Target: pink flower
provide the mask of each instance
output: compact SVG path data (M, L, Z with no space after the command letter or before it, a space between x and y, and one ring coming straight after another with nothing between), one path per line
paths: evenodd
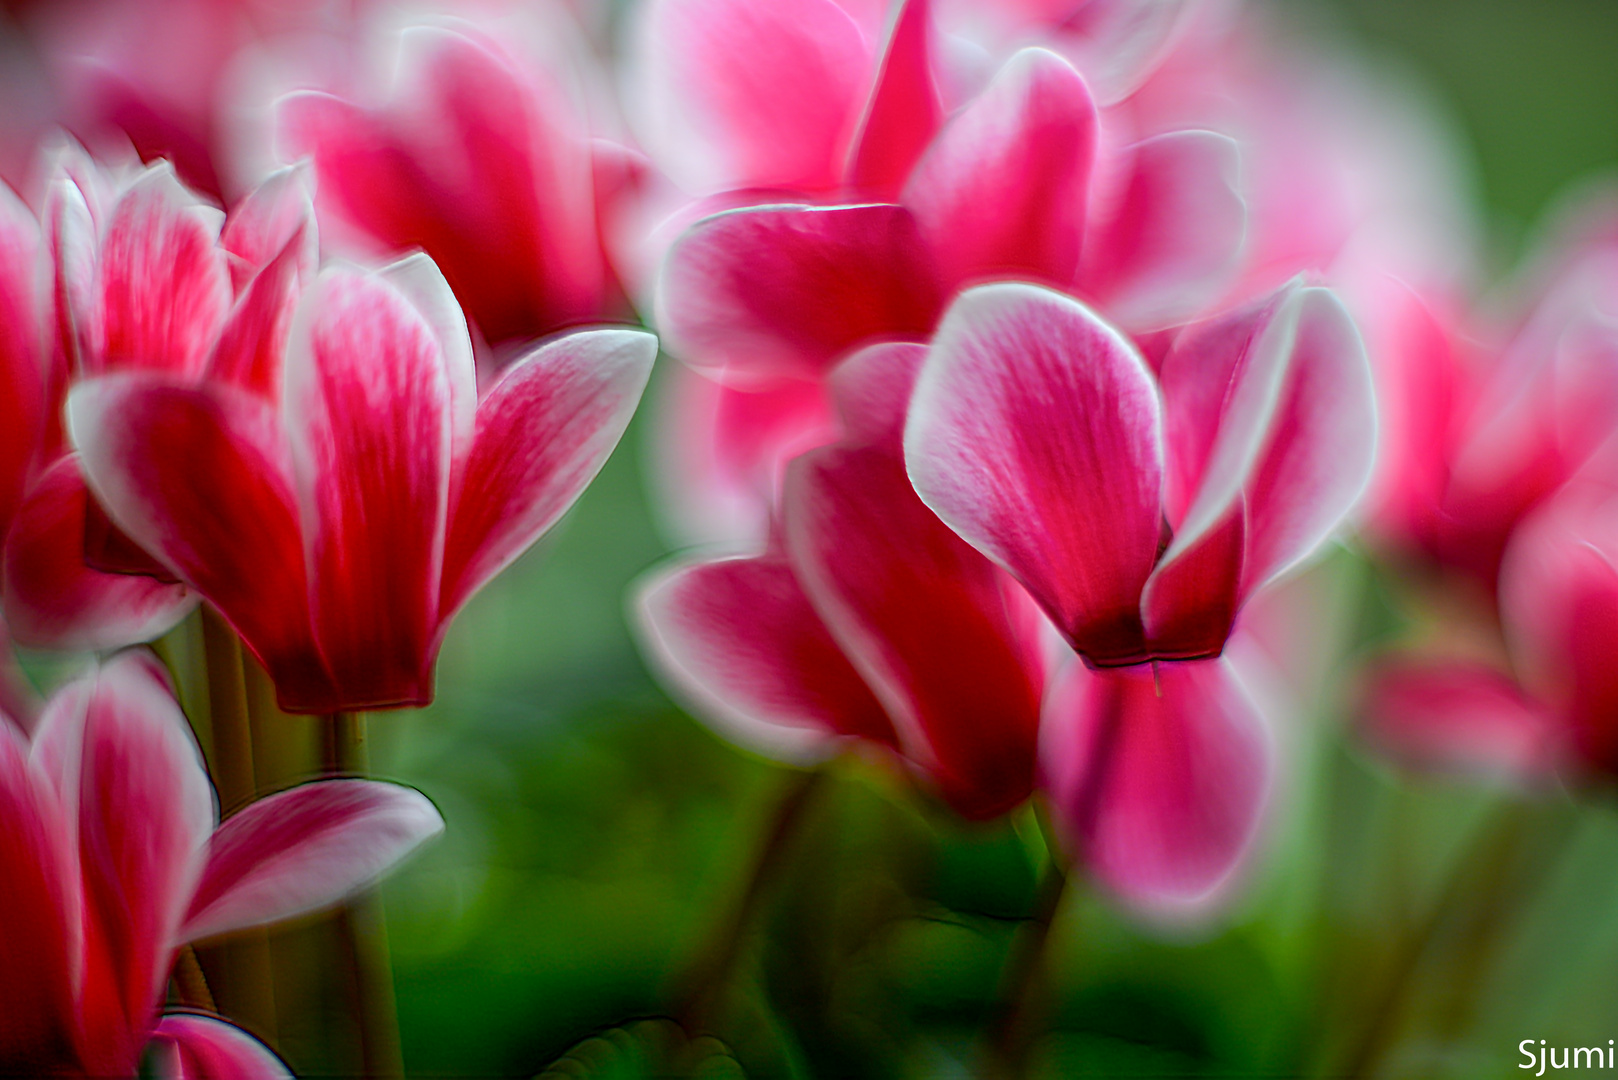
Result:
M1356 331L1339 303L1328 291L1291 284L1263 301L1192 325L1176 335L1155 378L1134 343L1080 303L1038 286L1005 283L965 291L946 314L918 381L905 436L907 467L919 495L950 527L1020 580L1076 652L1096 667L1218 656L1244 600L1260 586L1304 557L1332 531L1366 483L1375 448L1375 413L1367 361Z
M318 209L329 236L336 233L390 255L420 247L439 265L483 341L494 344L531 340L559 329L622 313L623 304L601 246L595 147L576 90L559 73L520 63L489 36L468 28L415 27L401 41L396 81L381 100L369 104L323 93L300 92L277 104L278 147L288 160L308 155L319 173ZM606 157L603 196L616 192L613 148L600 147Z
M134 1075L143 1046L154 1035L204 1076L285 1076L285 1071L262 1046L222 1022L191 1016L157 1017L176 950L185 942L291 917L332 904L372 881L443 827L439 815L424 796L396 785L356 780L311 782L256 802L221 826L202 760L159 666L143 653L125 653L57 692L30 740L9 723L0 723L0 862L4 863L6 934L0 940L5 976L0 982L0 1067L46 1075Z
M181 186L166 163L121 173L103 169L73 147L61 152L44 201L43 231L7 191L0 191L16 273L0 282L5 333L2 386L16 404L19 423L5 463L6 488L22 496L4 517L5 614L17 637L26 644L65 648L106 648L148 639L165 631L194 606L195 597L111 529L85 489L78 457L65 442L60 419L64 392L73 381L119 371L164 372L181 381L217 380L273 397L294 299L314 268L315 240L303 178L296 170L277 174L225 215ZM166 580L116 571L148 571Z
M1388 289L1380 384L1390 421L1389 444L1377 484L1377 524L1384 538L1440 566L1464 573L1493 595L1503 554L1518 523L1581 471L1613 474L1608 447L1618 416L1618 243L1566 244L1550 256L1551 271L1525 315L1509 335L1490 334L1456 305L1398 289Z
M644 642L668 678L716 728L766 752L798 759L828 752L841 740L858 740L895 754L958 811L973 818L997 815L1023 801L1032 789L1043 669L1032 608L1007 576L953 535L916 497L904 473L900 442L905 406L924 346L898 344L873 347L849 359L832 377L844 438L794 459L787 472L777 530L762 555L683 561L654 574L639 590Z
M302 294L293 313L273 399L218 378L200 383L166 372L124 370L81 383L68 398L69 419L88 484L117 526L175 576L220 610L271 674L283 707L297 713L415 705L432 700L432 665L449 620L467 599L557 520L598 471L628 423L657 351L651 335L629 330L584 330L536 348L517 361L479 398L467 325L453 294L430 260L418 254L375 272L342 265L327 266Z
M927 339L949 299L962 287L993 278L1038 281L1084 296L1128 328L1144 331L1166 327L1198 314L1225 289L1242 242L1244 207L1234 188L1235 143L1206 131L1179 131L1123 146L1103 130L1084 80L1063 59L1034 48L1013 56L985 90L896 168L886 194L855 185L850 195L897 200L828 206L799 203L733 209L698 221L673 244L658 294L658 319L672 353L726 387L740 412L748 394L811 396L827 370L850 351L880 339ZM734 460L738 448L676 416L671 426L679 438L712 441L716 460ZM909 101L886 78L874 93ZM802 431L765 441L765 445L798 445ZM755 471L769 478L776 463L765 461ZM902 19L890 47L904 44ZM913 76L930 87L925 66Z

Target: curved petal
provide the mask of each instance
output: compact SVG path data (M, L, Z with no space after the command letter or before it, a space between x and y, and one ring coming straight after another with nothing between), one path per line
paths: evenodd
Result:
M217 819L213 795L200 753L158 662L145 652L125 652L82 680L82 708L52 711L37 731L35 752L72 810L84 888L88 947L84 980L89 995L105 983L111 988L110 1017L89 1009L81 1012L81 1043L106 1060L132 1062L155 1016L172 959L173 942L200 870L203 849Z
M1156 558L1162 526L1161 495L1163 463L1161 407L1153 381L1134 345L1080 303L1033 285L1005 284L980 287L964 293L948 311L917 382L903 445L910 477L923 501L968 542L1006 568L1029 590L1075 649L1097 665L1136 662L1144 657L1139 595Z
M1249 538L1241 591L1245 595L1308 556L1338 526L1369 483L1377 448L1377 417L1374 387L1365 348L1351 317L1335 294L1319 287L1299 290L1296 335L1291 346L1287 376L1268 427L1267 443L1245 484Z
M85 565L86 510L89 499L76 454L57 461L36 480L18 513L4 548L4 594L6 619L14 637L22 644L53 649L107 649L155 639L179 622L196 605L196 597L181 585L167 584L146 576L102 572Z
M937 256L949 292L975 280L994 278L1031 278L1060 287L1069 283L1078 267L1088 185L1096 149L1098 119L1082 77L1062 59L1042 49L1026 49L1009 60L982 94L950 122L919 162L900 199L915 215L920 232Z
M879 72L853 143L845 180L849 188L865 197L882 201L893 201L942 123L943 109L933 78L931 0L902 0L887 41Z
M1028 648L1019 639L1000 570L949 530L915 495L906 475L893 423L893 437L876 444L840 444L810 452L789 465L783 499L783 520L789 554L816 611L893 716L902 752L931 778L944 798L966 817L987 819L1024 801L1033 787L1040 690Z
M69 400L70 422L88 484L116 524L219 609L274 678L281 705L291 711L328 711L340 707L311 633L303 549L286 452L276 415L264 402L228 387L194 389L149 376L123 375L88 381L75 389Z
M434 806L419 792L401 785L363 780L340 779L307 783L255 801L225 821L210 841L205 867L176 941L188 941L295 917L338 902L374 882L423 843L443 830L443 820Z
M456 491L444 561L441 625L481 586L520 555L570 507L601 468L626 429L646 384L657 353L656 338L641 331L612 329L578 332L550 342L511 366L477 409L477 432Z
M0 934L0 962L8 972L29 972L31 977L0 980L0 1059L10 1067L50 1076L71 1061L74 1006L72 977L81 955L75 851L60 805L28 756L28 746L20 731L9 722L0 723L0 878L7 882L0 907L5 933Z
M231 284L223 250L217 246L222 222L221 214L185 191L166 162L153 166L123 194L111 212L100 255L101 340L88 368L92 374L124 368L159 369L187 376L202 372L231 303Z
M1414 768L1532 781L1552 778L1566 751L1566 734L1541 704L1529 698L1513 680L1495 668L1476 663L1410 660L1396 660L1374 668L1367 691L1361 728L1368 740L1387 755Z
M1092 222L1078 279L1079 290L1123 325L1136 332L1170 326L1196 316L1219 298L1236 270L1246 231L1246 207L1238 188L1239 149L1231 138L1206 131L1181 131L1153 137L1135 145L1128 179L1110 213Z
M438 342L450 396L451 456L453 461L462 461L469 448L475 431L478 402L477 374L466 316L439 267L427 255L417 252L379 270L379 276L400 292L431 327Z
M646 576L634 589L637 626L643 650L667 681L692 703L694 713L713 724L725 737L773 758L803 764L831 754L836 736L851 736L894 747L897 739L886 713L814 611L784 552L773 548L761 556L675 563Z
M306 282L305 255L301 250L305 233L297 233L246 285L222 327L208 366L209 379L233 384L276 403L280 397L283 362L299 292Z
M657 0L645 13L645 64L648 72L646 132L681 182L714 189L775 187L799 190L821 190L836 186L872 68L870 49L856 24L833 0L781 0L764 5L744 0Z
M1200 909L1218 897L1252 844L1267 799L1272 767L1268 734L1257 710L1226 660L1208 660L1092 672L1074 663L1054 688L1046 704L1041 761L1060 826L1079 857L1124 900L1154 913L1177 914Z
M324 271L304 299L295 318L287 360L284 405L309 570L310 608L318 642L347 708L425 704L432 697L427 660L436 631L449 488L452 399L444 358L433 326L407 299L381 278L343 267Z
M926 336L937 317L941 300L935 272L910 213L893 205L834 207L768 206L724 212L695 223L671 248L656 299L667 348L695 367L753 377L774 376L818 377L851 348L882 338Z
M318 265L319 248L313 203L315 181L312 166L305 161L274 172L230 209L220 234L220 245L235 258L231 266L233 285L239 291L291 245L298 277L304 281L313 277Z
M244 1031L222 1019L198 1014L170 1013L160 1019L152 1036L157 1050L155 1075L163 1080L292 1080L291 1072L268 1047Z

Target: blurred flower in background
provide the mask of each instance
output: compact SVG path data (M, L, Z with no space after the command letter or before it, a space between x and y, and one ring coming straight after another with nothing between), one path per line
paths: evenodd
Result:
M1445 1076L1516 1075L1519 1042L1601 1046L1618 1022L1618 824L1610 804L1617 749L1618 220L1603 172L1618 162L1618 18L1596 5L1217 0L12 0L0 4L0 703L1 857L11 864L0 1072L189 1076ZM377 894L373 880L442 826L443 835Z

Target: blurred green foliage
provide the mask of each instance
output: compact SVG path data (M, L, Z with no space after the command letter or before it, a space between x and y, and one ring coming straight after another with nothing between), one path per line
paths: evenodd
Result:
M420 786L443 808L449 832L385 888L404 1047L411 1075L601 1077L966 1076L982 1063L975 1035L993 1020L1001 969L1036 894L1044 847L1026 818L972 828L918 802L876 765L840 765L815 795L752 924L743 929L732 978L703 1014L716 1038L691 1040L665 1020L678 980L735 902L790 773L728 746L669 703L642 667L623 616L626 586L665 554L643 490L644 418L564 525L482 594L459 619L442 655L439 702L420 714L375 717L376 772ZM1618 1032L1618 818L1558 795L1524 806L1490 791L1400 776L1350 746L1338 727L1353 684L1339 671L1321 673L1319 713L1290 717L1282 738L1293 772L1276 808L1267 855L1226 923L1169 930L1141 925L1079 882L1054 920L1044 1014L1051 1029L1028 1061L1038 1076L1278 1076L1338 1074L1380 1064L1386 1076L1514 1076L1519 1039L1582 1045ZM1428 78L1476 149L1489 210L1506 252L1566 184L1618 162L1618 6L1607 0L1320 0L1308 17ZM1399 616L1354 555L1343 553L1314 570L1364 641L1396 628ZM1430 946L1412 961L1408 942L1424 935Z

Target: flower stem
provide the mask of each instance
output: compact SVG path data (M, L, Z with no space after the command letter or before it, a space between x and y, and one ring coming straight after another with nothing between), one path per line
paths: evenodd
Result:
M1066 891L1068 877L1045 812L1036 804L1034 811L1048 853L1029 919L1019 928L1003 971L996 1010L989 1029L984 1076L1010 1079L1024 1074L1030 1039L1043 1019L1044 999L1049 984L1047 950L1052 927Z
M364 1075L375 1080L404 1077L404 1071L384 913L379 897L373 890L348 902L336 915L336 931L347 969L351 1010L359 1030L360 1052ZM362 777L369 772L369 750L365 715L347 711L330 714L324 726L324 764L328 777Z
M213 757L210 763L223 814L228 816L252 802L257 793L253 756L253 738L245 688L242 647L230 625L213 609L205 606L201 615L209 720ZM221 1010L272 1045L276 1042L277 1021L272 966L267 933L262 929L247 929L231 935L230 939L204 950Z
M673 983L671 1014L690 1035L705 1029L731 976L743 944L764 899L784 863L786 853L805 816L805 811L824 782L825 770L818 768L807 771L794 771L784 783L742 889L719 918L711 926L704 945Z

